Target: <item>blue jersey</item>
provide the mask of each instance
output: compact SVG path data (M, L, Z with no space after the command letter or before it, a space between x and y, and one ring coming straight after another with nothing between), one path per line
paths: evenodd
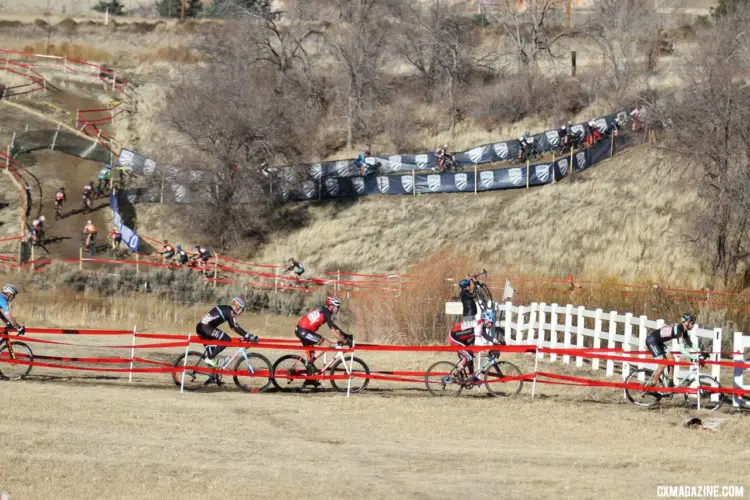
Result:
M0 313L9 313L10 311L10 305L7 299L4 295L0 295Z
M358 155L354 161L355 165L359 167L364 166L366 162L366 156L362 153Z

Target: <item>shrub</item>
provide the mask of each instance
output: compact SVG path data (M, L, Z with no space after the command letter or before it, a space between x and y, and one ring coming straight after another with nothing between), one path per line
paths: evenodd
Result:
M111 15L119 16L124 15L124 6L120 0L99 0L99 3L91 9L101 13L107 12Z

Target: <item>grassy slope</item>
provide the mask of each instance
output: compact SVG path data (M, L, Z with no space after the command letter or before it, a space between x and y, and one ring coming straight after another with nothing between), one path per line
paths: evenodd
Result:
M704 261L677 245L685 231L684 221L697 209L696 194L690 187L690 173L684 166L660 157L656 152L641 147L626 152L570 181L540 188L479 194L455 194L387 197L382 196L334 202L290 204L288 220L305 221L300 226L277 232L252 258L257 262L279 262L291 255L302 259L312 274L325 270L398 271L446 247L453 247L477 260L476 266L498 267L510 263L524 272L545 274L587 276L615 275L626 280L651 277L691 286L705 285L701 271ZM163 223L168 207L139 205L140 231L156 234L169 229ZM163 233L172 239L179 235Z

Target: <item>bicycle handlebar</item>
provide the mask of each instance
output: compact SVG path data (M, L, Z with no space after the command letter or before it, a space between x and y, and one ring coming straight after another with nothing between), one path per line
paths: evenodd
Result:
M481 276L487 276L487 274L488 274L486 270L484 270L480 273L474 274L470 274L469 277L470 279L474 279Z

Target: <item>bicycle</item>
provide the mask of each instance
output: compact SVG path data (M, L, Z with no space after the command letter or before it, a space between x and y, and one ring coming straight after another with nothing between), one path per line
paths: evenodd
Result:
M380 171L381 163L379 162L369 163L365 162L362 166L357 167L357 171L358 175L362 177L366 177L371 174L380 175Z
M82 197L83 201L82 206L82 213L86 214L87 213L91 211L93 207L93 202L91 198L91 195L87 196L88 195L83 195Z
M63 218L62 211L62 203L56 201L55 204L55 220L59 220Z
M206 348L203 353L196 351L190 351L179 356L173 365L177 370L172 373L174 383L188 391L199 391L213 382L219 386L223 385L222 379L223 375L216 370L226 371L231 367L234 382L241 390L251 393L263 392L268 388L271 382L271 363L266 357L258 353L247 352L242 345L232 356L219 356L219 368L214 368L205 363L205 358L209 348Z
M437 173L456 172L463 171L464 167L457 162L454 157L445 156L442 162L442 165L439 163L437 167Z
M370 369L360 358L350 356L348 360L346 355L340 351L336 352L335 356L320 369L315 366L315 361L325 354L325 350L315 356L311 362L298 355L286 355L281 357L274 363L272 380L274 387L283 392L297 392L310 383L305 377L327 375L333 376L342 371L348 375L348 380L336 379L330 379L332 388L339 392L347 392L348 387L352 393L360 393L368 386ZM342 349L344 344L336 342L336 349ZM361 381L361 385L355 385L356 381ZM353 341L350 347L354 348ZM348 382L352 382L350 388ZM365 375L362 377L356 375Z
M425 383L428 391L434 396L458 396L465 389L469 390L476 386L485 385L490 395L497 397L513 397L521 391L523 386L523 380L517 377L521 377L521 371L516 365L507 361L499 361L500 351L489 351L487 358L482 364L475 377L470 377L465 367L459 370L457 364L449 361L440 361L432 365L427 371L425 377ZM511 377L513 380L503 380Z
M537 151L535 145L529 145L523 152L521 159L516 154L511 160L511 164L523 164L527 163L527 161L531 162L540 161L542 160L543 155Z
M484 310L494 304L494 301L490 290L485 283L481 282L478 278L484 276L488 276L487 270L484 270L480 273L469 275L468 277L473 287L473 293L479 303L481 309Z
M659 380L654 384L653 378L654 370L643 368L632 371L625 380L625 384L630 383L646 386L651 384L652 390L624 389L624 395L630 402L643 407L651 407L665 399L671 399L677 393L671 392L660 392L659 387L664 388L669 386L665 370L663 371ZM673 387L687 388L697 381L698 385L718 388L722 387L716 379L707 375L699 374L699 368L708 355L704 353L690 366L690 373ZM700 408L710 411L718 410L722 406L724 398L722 393L704 389L700 389ZM690 398L696 395L683 393L685 404L692 407L690 403ZM643 383L637 380L640 373L644 373L647 380ZM710 396L718 394L718 401L712 401Z
M17 341L13 341L8 337L0 339L0 378L7 380L18 380L27 377L32 368L33 357L33 353L31 349L27 344ZM18 331L18 336L25 335L25 327L21 327ZM9 334L10 328L6 327L4 331L4 336ZM13 361L23 361L19 363Z

